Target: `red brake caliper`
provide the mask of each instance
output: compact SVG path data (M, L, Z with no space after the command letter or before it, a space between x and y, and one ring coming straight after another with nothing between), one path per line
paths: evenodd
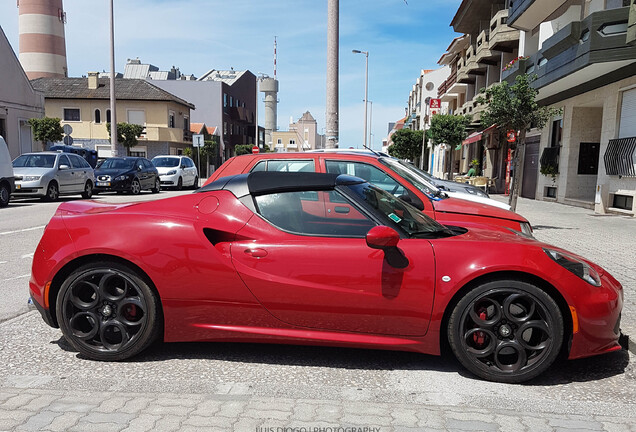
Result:
M483 346L485 342L486 337L484 332L482 331L478 331L473 334L473 338L476 345L479 346ZM487 315L486 310L482 309L479 313L479 317L480 319L485 321L487 319Z

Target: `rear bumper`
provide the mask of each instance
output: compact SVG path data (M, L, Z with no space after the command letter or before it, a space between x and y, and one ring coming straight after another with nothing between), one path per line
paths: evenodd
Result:
M35 309L39 312L45 322L50 326L54 328L58 328L59 327L53 318L49 310L40 305L37 301L32 298L34 297L29 297L29 309L31 310Z

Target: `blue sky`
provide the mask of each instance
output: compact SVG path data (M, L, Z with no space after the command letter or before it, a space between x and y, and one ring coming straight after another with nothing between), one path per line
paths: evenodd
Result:
M278 129L287 130L290 117L296 120L308 109L317 120L320 133L324 127L326 92L327 0L178 0L115 0L116 69L123 72L126 59L139 57L144 63L152 63L164 71L175 65L183 72L200 76L209 69L248 69L254 73L273 74L273 42L276 35L278 42L278 77L280 84L278 115ZM422 69L436 69L438 60L456 35L449 24L462 0L407 0L408 4L403 0L340 0L340 147L361 147L363 140L365 55L351 53L352 48L369 52L369 100L373 102L372 141L374 148L379 148L387 132L387 124L403 117L411 88ZM69 76L81 76L92 70L109 70L108 0L63 0L67 15L66 38ZM0 4L0 24L16 52L18 48L18 10L14 0L3 0ZM258 112L263 113L261 101Z

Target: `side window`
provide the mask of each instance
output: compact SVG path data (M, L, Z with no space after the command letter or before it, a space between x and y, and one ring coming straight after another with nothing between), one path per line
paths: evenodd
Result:
M278 193L259 196L255 198L257 211L264 219L281 230L302 235L315 236L363 238L366 234L375 224L358 210L343 196L339 192L334 190L327 195L317 191L303 191ZM344 203L339 205L333 205L332 196L338 197L335 201ZM330 196L330 200L324 200L324 196Z
M142 160L144 167L148 169L148 168L152 168L153 167L152 163L149 160L143 159Z
M315 172L315 164L314 160L264 160L257 163L249 172L260 171L294 172Z
M70 159L71 165L74 168L82 168L82 158L78 156L73 154L69 154L68 157Z
M378 187L394 195L399 196L408 192L401 184L396 181L385 172L374 166L366 163L350 161L328 161L326 163L326 168L328 173L346 174L361 178Z
M62 165L66 165L70 167L71 167L70 161L66 155L60 155L58 162L58 168Z

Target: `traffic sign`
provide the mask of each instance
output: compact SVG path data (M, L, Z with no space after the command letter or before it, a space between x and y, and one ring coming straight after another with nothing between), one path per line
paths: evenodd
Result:
M259 147L255 145L255 146L252 147L252 153L255 154L259 153Z
M513 130L508 130L506 134L507 141L510 143L515 142L517 137L516 132Z
M430 108L433 109L441 109L441 99L431 99L430 102Z
M73 144L73 138L69 135L65 135L63 139L64 144L69 145L69 146Z
M204 145L204 135L200 134L195 134L192 136L193 142L193 146L196 147L203 147Z
M71 125L66 124L63 126L63 130L66 135L70 135L73 131L73 129Z

